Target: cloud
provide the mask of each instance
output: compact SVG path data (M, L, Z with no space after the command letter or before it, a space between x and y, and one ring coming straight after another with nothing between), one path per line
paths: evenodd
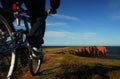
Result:
M74 33L76 32L72 33L74 32L64 31L47 31L45 35L46 44L53 45L105 45L109 44L109 40L105 38L100 36L96 33L91 32L77 33L78 32Z
M98 35L95 33L88 33L90 32L86 33L74 33L76 32L72 33L74 32L62 31L47 31L45 34L46 37L60 37L61 38L62 37L74 39L84 39L93 38L94 36L94 38Z
M82 33L80 34L84 37L92 37L98 35L96 33L92 33L88 32L89 33Z
M57 18L66 19L71 20L75 20L75 21L79 20L79 18L72 16L64 15L58 14L54 14L56 15L51 15Z
M120 12L115 12L111 14L111 19L114 20L120 20Z
M68 36L73 35L72 33L63 31L47 31L45 34L46 37L64 37Z
M47 24L45 25L50 26L66 26L68 24L63 22L49 23L47 21Z

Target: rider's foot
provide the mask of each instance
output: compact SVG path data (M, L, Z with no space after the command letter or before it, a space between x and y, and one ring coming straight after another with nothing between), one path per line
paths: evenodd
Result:
M38 48L34 47L32 49L32 56L35 58L39 58L43 59L44 54L43 56L42 46Z

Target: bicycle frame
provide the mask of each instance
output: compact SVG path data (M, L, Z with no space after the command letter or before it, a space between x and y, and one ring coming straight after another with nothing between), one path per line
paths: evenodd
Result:
M17 32L13 32L13 34L14 40L7 42L7 44L1 45L0 46L1 46L0 49L0 54L4 54L7 55L11 53L11 52L17 48L22 44L25 44L27 42L27 38L26 37L24 42L23 39L23 35L22 37L23 34L27 35L29 33L29 29L28 22L30 22L29 18L23 15L21 15L23 12L23 8L21 12L21 9L19 7L18 3L16 6L14 4L15 7L13 8L17 7L16 11L14 11L14 16L16 19L16 23L19 27L20 23L20 20L23 20L25 28L27 29L25 30L21 29L16 31ZM25 10L24 13L26 12Z

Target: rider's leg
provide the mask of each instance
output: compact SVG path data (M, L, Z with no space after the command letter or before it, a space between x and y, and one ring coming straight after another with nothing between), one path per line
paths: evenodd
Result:
M26 6L29 12L30 17L32 21L31 24L32 27L31 28L28 38L29 42L32 47L37 47L38 49L41 45L42 44L44 43L43 40L45 29L45 17L44 19L45 15L45 0L33 0L35 1L31 0L26 0L25 3ZM32 7L31 5L32 2Z
M42 51L38 51L41 49L41 45L44 43L43 36L44 38L45 26L46 26L45 23L46 14L45 11L45 0L33 0L35 1L31 0L26 0L25 3L26 6L29 12L30 17L32 21L31 23L31 27L32 26L29 34L28 37L29 44L34 48L32 49L37 49L34 51L40 52ZM32 2L32 7L31 5Z

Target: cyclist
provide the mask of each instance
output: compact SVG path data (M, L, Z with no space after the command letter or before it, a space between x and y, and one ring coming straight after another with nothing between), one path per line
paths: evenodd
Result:
M9 23L12 28L12 29L14 32L14 28L12 22L14 21L13 12L11 12L12 8L11 9L12 4L13 4L17 1L21 2L19 3L24 3L27 8L31 21L31 28L30 32L28 36L28 41L31 46L32 47L34 52L33 55L34 57L38 57L41 53L42 55L42 45L44 42L43 38L44 36L45 28L46 24L45 21L47 14L55 14L57 13L56 9L57 10L60 4L60 0L50 0L51 9L49 9L46 13L45 8L45 6L46 0L0 0L3 7L3 9L9 10L5 12L7 13L3 13L3 15Z

